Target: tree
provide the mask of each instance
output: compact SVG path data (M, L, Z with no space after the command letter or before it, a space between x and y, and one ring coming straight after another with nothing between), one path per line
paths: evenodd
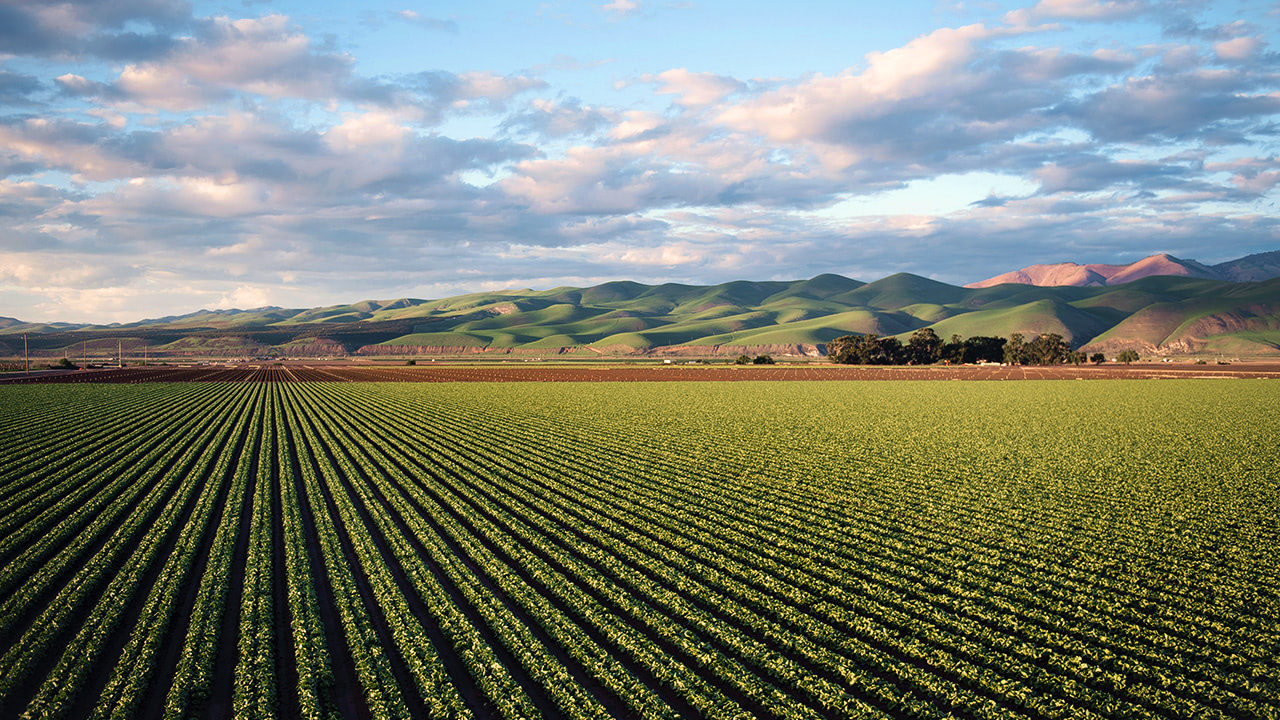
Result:
M856 341L856 336L850 335L837 337L826 344L827 357L831 362L839 364L851 364L855 361L853 357L854 342Z
M919 328L914 332L908 341L907 351L908 361L913 364L932 364L938 362L942 357L943 340L937 336L933 328Z
M989 336L973 336L963 341L961 362L967 363L990 362L998 363L1004 361L1005 348L1008 341L1004 338Z
M1071 351L1067 357L1067 361L1077 366L1081 365L1087 361L1087 357L1086 353L1079 351Z
M768 354L760 354L751 360L752 364L759 365L771 365L775 364L775 360Z
M965 362L966 341L961 338L958 334L953 334L948 342L944 343L939 351L939 358L949 364L960 364Z
M1025 349L1024 336L1020 333L1013 333L1004 348L1003 361L1009 364L1021 364L1025 362Z
M899 340L894 337L877 338L873 347L870 364L883 365L905 364L907 360L907 351Z
M900 364L906 362L906 353L900 341L892 337L882 338L875 334L853 335L842 336L830 342L827 347L829 359L834 363L876 365Z
M1121 351L1117 357L1118 360L1126 364L1140 360L1140 356L1135 350L1127 349L1128 350Z
M878 354L878 344L879 336L873 333L868 333L857 338L854 347L855 362L858 364L873 364Z
M1096 352L1089 357L1090 361L1096 364L1100 365L1106 361L1105 355L1100 352Z
M405 365L408 366L416 366L416 359L410 359L406 361ZM280 363L275 363L278 364Z
M751 364L752 360L747 354L741 354L735 359L734 364L739 365L744 365Z
M1046 333L1038 336L1029 343L1025 344L1022 351L1022 360L1023 364L1044 365L1050 365L1061 364L1069 360L1070 348L1067 342L1059 335L1055 333Z
M839 337L828 343L828 357L833 362L841 364L870 364L874 354L873 349L879 338L873 334L866 335L848 335Z
M1020 334L1015 336L1018 342L1017 360L1008 360L1006 351L1009 341L1000 337L976 336L966 339L954 334L944 343L930 327L916 330L904 346L896 337L880 337L875 334L841 336L829 342L826 347L829 360L834 363L876 365L903 364L929 364L944 360L951 364L986 362L1024 362L1025 345ZM1059 336L1051 336L1040 343L1050 355L1069 350Z

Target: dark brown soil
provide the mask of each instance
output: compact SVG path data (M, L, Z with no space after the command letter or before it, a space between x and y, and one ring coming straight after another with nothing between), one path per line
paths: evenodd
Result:
M1035 366L841 366L818 363L766 366L686 365L540 365L527 363L491 364L433 363L424 367L307 363L291 363L283 366L243 365L177 368L173 367L147 367L78 371L27 377L17 376L0 379L0 384L59 383L219 382L608 382L791 380L961 380L1221 378L1280 378L1280 363L1238 363L1227 365L1196 365L1188 363L1119 364L1039 367Z

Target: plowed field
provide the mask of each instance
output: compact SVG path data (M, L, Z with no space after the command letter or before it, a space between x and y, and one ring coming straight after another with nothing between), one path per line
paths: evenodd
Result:
M1059 366L840 366L819 363L767 366L689 365L548 365L528 363L476 364L434 363L416 366L287 363L188 367L139 367L17 375L0 378L0 384L55 383L224 382L656 382L679 381L828 380L1047 380L1080 379L1280 378L1280 364L1253 363L1230 365L1159 364Z

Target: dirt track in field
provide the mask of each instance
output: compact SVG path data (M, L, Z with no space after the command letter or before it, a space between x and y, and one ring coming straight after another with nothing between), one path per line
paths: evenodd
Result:
M436 363L418 367L369 365L288 363L283 365L255 364L189 367L142 367L77 371L1 378L0 384L67 383L214 382L614 382L784 380L972 380L1222 378L1280 378L1280 363L1241 363L1229 365L1153 364L1087 366L973 366L881 367L802 364L758 367L682 365L621 366L617 365L574 366L513 363L489 365Z

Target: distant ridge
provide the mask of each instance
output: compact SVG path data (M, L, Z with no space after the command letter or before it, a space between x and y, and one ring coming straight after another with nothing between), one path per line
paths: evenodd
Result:
M1248 256L1216 265L1214 269L1220 273L1223 279L1233 282L1262 282L1273 278L1280 277L1280 251L1271 251Z
M1238 281L1244 280L1227 277L1227 273L1215 267L1210 267L1193 260L1185 260L1164 253L1153 255L1128 265L1060 263L1050 264L1038 264L965 285L968 288L982 288L1005 284L1022 284L1046 287L1098 287L1119 285L1154 276L1171 276ZM1250 262L1248 257L1231 263L1241 263L1233 272L1240 277L1249 276L1253 282L1280 276L1280 259L1276 264L1275 272L1268 275L1265 269L1265 262ZM1265 253L1254 257L1261 258L1279 253Z
M821 356L828 342L848 333L906 337L925 327L942 337L1055 333L1089 352L1136 349L1145 354L1280 355L1280 279L1239 283L1203 276L1210 273L1253 278L1278 265L1276 252L1212 267L1159 254L1128 266L1072 266L1053 271L1030 268L1019 271L1032 281L1083 279L1081 286L1008 282L966 289L904 272L867 283L831 274L795 281L734 281L715 285L661 284L615 281L585 288L517 289L468 294L433 300L399 298L320 307L205 311L132 323L94 326L51 323L31 324L0 318L0 354L21 354L23 332L35 357L114 356L118 346L135 358L146 348L151 358L511 355L515 357L706 356L760 353Z
M1072 262L1033 265L965 285L966 288L982 288L1005 284L1020 284L1044 287L1102 287L1119 285L1154 276L1174 276L1221 280L1229 282L1260 282L1280 277L1280 250L1255 254L1211 266L1192 260L1181 259L1165 253L1156 254L1127 265L1103 264L1079 264Z

